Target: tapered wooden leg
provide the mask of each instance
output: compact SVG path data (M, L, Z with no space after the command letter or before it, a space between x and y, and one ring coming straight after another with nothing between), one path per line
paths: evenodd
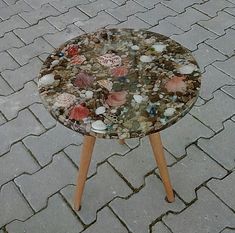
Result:
M125 143L125 139L119 139L119 144L124 145Z
M162 144L160 135L159 133L155 133L148 136L152 147L155 158L162 180L166 192L167 198L169 202L174 202L175 199L171 183L165 158Z
M80 158L79 172L78 173L76 188L74 200L74 208L75 210L79 210L81 205L82 196L86 180L90 163L94 146L96 138L91 136L85 136L84 139L81 153Z

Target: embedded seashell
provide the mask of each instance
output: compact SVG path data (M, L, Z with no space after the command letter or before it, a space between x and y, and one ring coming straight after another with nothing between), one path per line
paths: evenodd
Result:
M103 79L104 80L98 80L97 83L101 86L105 88L109 91L113 90L112 89L113 83L111 81Z
M95 111L96 115L99 115L105 113L106 109L104 106L102 106L98 107Z
M38 86L41 87L43 87L51 85L55 82L55 78L54 80L55 75L51 73L52 74L47 74L40 78L38 82Z
M177 69L179 73L184 74L190 74L197 69L197 66L193 64L190 64L182 66Z
M130 47L132 48L131 49L136 51L139 50L139 46L135 45L134 45Z
M89 91L89 90L85 92L85 96L87 99L91 99L93 96L93 91Z
M168 92L182 92L182 93L186 91L187 87L185 82L182 80L185 80L185 77L182 77L174 76L165 84L165 88L166 88Z
M174 115L174 114L176 110L175 108L167 108L164 112L164 116L169 117L173 115Z
M143 101L143 97L140 95L133 95L134 100L138 103L141 103Z
M113 54L105 54L101 56L98 59L99 63L104 66L110 67L113 66L117 66L121 64L121 57L117 55Z
M153 61L153 60L152 56L149 56L143 55L140 57L140 61L144 63L148 63Z
M74 106L70 112L69 119L72 120L83 120L83 119L88 117L89 113L90 113L88 108L81 105L78 105Z
M51 63L51 68L59 64L59 60L53 60Z
M105 125L103 121L99 120L96 121L91 124L92 129L91 127L91 131L99 133L104 133L107 127L106 123Z
M166 49L166 45L158 43L159 44L155 44L151 47L157 52L162 52Z
M111 74L116 77L123 77L127 75L128 73L128 69L126 67L122 66L118 67L116 67L112 69L111 70Z
M67 108L71 106L76 100L76 96L73 95L68 93L63 93L61 94L57 97L56 97L54 105L56 107L62 107Z

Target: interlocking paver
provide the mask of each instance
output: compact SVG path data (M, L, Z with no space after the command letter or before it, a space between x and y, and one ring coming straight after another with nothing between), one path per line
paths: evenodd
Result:
M41 20L39 23L33 26L23 29L18 29L14 30L14 33L22 40L27 44L31 43L37 38L44 35L45 34L49 34L57 32L57 30L49 23L45 20Z
M102 162L109 157L114 154L120 154L118 155L126 154L130 149L125 145L120 145L117 140L111 140L110 139L108 147L106 141L104 140L99 140L99 138L96 142L93 153L91 163L89 169L88 176L89 176L93 175L96 171L97 165ZM77 166L79 166L80 154L81 150L81 146L71 145L66 148L65 148L64 152L70 157Z
M206 188L204 186L198 190L197 194L198 196L198 200L181 213L176 215L170 213L167 217L163 217L163 221L171 228L173 232L188 233L198 233L219 232L227 226L235 226L235 217L234 213Z
M157 4L163 2L160 0L147 0L149 1L143 0L134 0L134 1L143 6L146 8L151 9Z
M47 20L55 27L60 31L66 28L66 26L72 23L77 23L81 21L88 20L89 18L88 16L83 13L83 12L76 8L71 8L68 12L55 17L48 17Z
M26 149L21 142L18 143L13 145L10 151L6 154L0 157L0 186L1 186L5 183L13 179L21 174L25 172L30 173L32 173L36 171L40 168L36 162L32 157L28 151Z
M234 17L230 15L225 12L218 12L218 16L215 17L209 20L202 21L198 22L200 25L213 32L217 34L218 35L223 35L226 29L234 25L235 23L235 17Z
M235 196L234 181L235 183L235 172L232 173L227 176L227 177L222 180L216 180L214 179L208 182L207 186L218 196L224 201L227 205L235 210L235 201L233 197Z
M116 199L110 203L111 207L118 216L125 222L127 226L132 232L139 233L148 232L148 225L153 221L163 214L170 210L178 212L184 208L184 205L177 197L175 203L169 203L165 201L165 193L163 187L163 185L159 179L154 175L150 175L145 180L146 184L144 188L142 188L139 192L127 199L119 199L121 198Z
M224 125L225 129L221 132L209 140L207 139L201 139L198 141L198 145L207 153L214 159L221 164L226 168L230 170L234 168L235 166L235 154L234 156L235 146L234 142L235 134L235 123L229 120L224 123Z
M222 233L234 233L235 231L235 229L226 229L221 232Z
M33 233L37 233L41 232L46 233L66 233L64 232L75 233L80 232L83 228L81 224L74 215L65 203L58 193L49 199L47 208L36 214L25 222L15 221L10 224L6 226L7 231L13 233L23 233L28 232Z
M8 95L12 93L13 91L13 90L9 85L2 77L0 74L0 95Z
M24 65L29 62L30 59L39 55L43 53L51 53L49 52L53 51L53 47L46 42L43 38L36 38L33 43L30 44L23 47L19 48L18 49L14 48L8 50L9 52L20 65Z
M0 52L8 49L12 47L20 47L24 46L24 44L14 33L10 32L8 33L7 33L1 38L0 39Z
M161 4L157 4L154 8L144 13L140 13L136 14L139 18L143 20L149 24L153 26L154 25L155 25L161 20L165 18L170 15L173 16L175 16L177 13L172 10Z
M52 163L37 172L32 175L24 174L20 176L15 179L16 184L19 186L21 191L32 207L36 211L40 210L46 206L47 200L50 196L58 191L62 188L69 184L73 184L75 181L76 173L76 169L67 157L61 152L53 157Z
M5 80L9 83L12 88L16 91L20 90L24 85L25 83L32 80L38 75L42 63L37 57L32 59L26 65L22 66L21 67L14 70L7 70L2 72L2 75Z
M126 20L128 16L135 14L139 12L145 12L147 9L143 7L135 2L131 0L130 0L125 3L126 4L119 7L112 9L108 9L107 12L111 14L114 17L120 21L124 21Z
M61 14L60 12L50 5L48 4L46 4L41 7L42 8L32 10L32 11L20 13L20 16L31 25L35 24L40 20L49 16L55 16Z
M122 233L126 233L128 232L126 228L124 227L113 213L108 207L105 207L99 212L98 213L97 219L95 223L85 230L84 233L95 233L93 232L100 233L109 232Z
M214 38L216 35L198 25L193 25L191 29L187 32L183 34L177 35L173 35L171 38L175 40L179 43L191 50L196 50L199 43L200 43L210 38Z
M20 140L26 136L32 134L37 135L43 132L43 128L35 118L29 111L29 110L26 109L19 112L18 117L6 123L1 126L0 137L1 144L0 151L0 155L8 151L9 151L10 147L11 144L19 140Z
M1 97L0 95L0 108L2 112L6 117L9 120L16 117L19 111L35 102L40 101L40 99L38 93L36 84L33 82L28 82L22 90L11 95L6 97Z
M222 90L233 98L235 98L235 86L226 86L222 88Z
M194 116L206 125L210 127L212 129L217 132L223 128L222 122L234 115L235 103L234 99L233 99L221 91L219 90L214 93L214 98L212 99L204 105L199 107L195 107L191 110L191 114ZM214 117L209 117L212 116Z
M195 193L195 189L207 180L212 177L221 178L225 176L227 172L214 161L205 154L194 145L191 145L187 150L187 156L181 160L169 169L171 177L171 179L174 189L179 195L182 199L189 203L196 197Z
M134 188L137 188L142 187L140 186L144 184L144 176L151 171L156 168L156 161L155 161L151 146L149 142L147 137L143 139L142 138L140 146L130 152L124 156L112 156L109 160L109 161L125 178ZM176 161L165 149L165 154L168 165L170 165Z
M210 66L206 67L205 72L203 75L201 88L200 91L200 95L203 99L208 100L213 98L213 93L219 88L225 85L230 85L234 84L235 86L235 81L230 77L214 67L215 66L209 65Z
M50 162L52 158L52 155L60 151L64 148L71 144L81 144L82 140L82 139L81 135L65 127L59 123L55 127L49 130L43 134L38 137L36 136L31 136L24 139L23 141L27 147L34 155L38 161L42 166L44 166Z
M121 5L125 4L126 1L127 3L127 0L111 0L114 2L119 5Z
M0 8L7 7L7 4L4 2L2 1L4 0L0 0Z
M106 163L103 163L98 169L97 175L90 178L86 183L86 187L84 193L81 210L77 213L85 224L88 224L94 221L96 217L96 211L109 202L115 197L117 196L121 197L125 197L131 194L131 190L126 184L110 166ZM60 191L68 201L73 207L74 186L69 186Z
M6 121L5 117L3 116L1 112L0 113L0 125L4 124Z
M235 7L233 4L234 7L224 9L224 11L234 16L235 16ZM235 2L234 3L235 5ZM234 26L233 27L234 29Z
M9 54L4 51L5 52L1 52L0 55L0 72L1 72L7 69L14 69L20 66L13 60L13 59Z
M219 61L214 63L214 64L216 67L224 72L229 75L233 78L235 79L235 71L234 67L235 61L235 56L232 57L227 60L223 62L219 62Z
M24 220L33 215L33 212L13 182L10 182L3 186L0 191L0 210L1 208L0 215L0 227L16 219L20 220Z
M25 0L25 2L29 4L32 8L37 9L44 5L45 4L53 2L55 0L39 0L41 1L35 0Z
M174 125L161 132L163 144L166 149L176 157L180 157L185 154L185 149L187 146L201 137L205 137L207 138L212 136L213 132L193 117L190 115L186 115L185 117Z
M171 233L171 231L161 222L157 222L152 228L152 233Z

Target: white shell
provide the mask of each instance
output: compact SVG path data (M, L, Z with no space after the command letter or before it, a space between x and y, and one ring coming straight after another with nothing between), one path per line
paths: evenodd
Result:
M59 64L59 60L53 60L51 63L51 68Z
M143 97L140 95L133 95L134 100L138 103L141 103L143 101Z
M40 78L38 82L38 86L40 87L44 87L47 86L52 85L55 81L54 77L55 75L51 73L52 74L47 74Z
M162 44L155 44L151 47L154 48L155 51L158 52L162 52L166 49L166 45Z
M152 62L153 59L152 56L141 55L143 56L140 57L140 61L144 63Z
M98 107L95 111L96 115L99 115L105 113L106 110L104 106L100 106L102 107Z
M101 132L106 130L107 126L108 125L104 124L104 122L100 120L98 120L94 122L90 125L92 126L91 130L95 132Z
M197 69L197 66L193 64L187 64L189 65L185 65L178 68L178 71L182 74L190 74L195 70Z
M132 48L131 49L136 51L139 50L139 46L135 45L134 45L130 47Z
M91 99L93 96L93 91L89 91L89 90L85 92L85 96L87 99Z
M176 109L174 108L167 108L164 112L164 116L169 117L173 115L175 113Z

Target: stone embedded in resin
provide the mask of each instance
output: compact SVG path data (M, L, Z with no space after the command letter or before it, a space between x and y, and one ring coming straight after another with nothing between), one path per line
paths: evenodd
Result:
M54 76L55 78L55 75L51 73L49 74L47 74L43 76L39 79L38 84L39 88L42 87L44 87L52 85L55 81Z
M102 133L106 130L107 126L103 121L99 120L96 121L91 124L92 129L91 127L92 132L93 131L99 133L101 132Z
M157 52L162 52L166 49L166 45L158 43L159 44L155 44L151 47Z
M140 95L133 95L133 97L136 103L141 103L143 101L143 97Z
M197 66L193 64L187 64L189 65L184 65L178 68L179 73L184 74L190 74L197 69Z
M96 115L99 115L105 113L106 109L104 106L100 106L102 107L98 107L95 111Z
M175 108L167 108L164 112L164 116L169 117L173 116L176 110Z
M153 61L153 57L151 56L142 55L140 58L140 61L144 63L149 63Z

